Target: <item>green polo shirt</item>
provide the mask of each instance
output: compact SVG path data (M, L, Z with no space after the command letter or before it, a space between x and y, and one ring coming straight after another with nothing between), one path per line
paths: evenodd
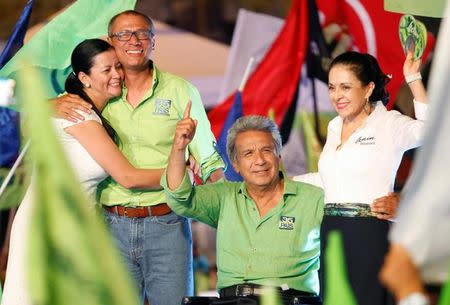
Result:
M213 134L197 89L187 81L177 76L160 71L153 65L153 76L152 85L145 94L140 104L134 110L127 101L127 89L124 88L122 96L114 99L109 102L102 113L117 133L116 143L121 151L133 166L147 169L166 168L177 123L182 117L188 101L192 100L191 117L198 120L196 134L189 146L189 152L199 161L205 181L213 171L219 168L224 168L224 163L215 149L215 139ZM98 200L102 205L149 206L167 202L162 188L158 190L126 189L116 182L113 178L109 177L98 186Z
M170 191L167 186L166 174L160 179L167 195L169 205L177 214L192 218L207 224L217 229L217 247L218 289L246 282L258 284L277 285L287 284L289 288L319 294L319 282L318 277L320 246L320 226L323 214L323 190L308 184L296 182L289 179L284 179L284 194L278 205L261 218L255 203L247 193L245 183L229 182L224 181L206 185L197 186L193 188L187 175L178 189Z

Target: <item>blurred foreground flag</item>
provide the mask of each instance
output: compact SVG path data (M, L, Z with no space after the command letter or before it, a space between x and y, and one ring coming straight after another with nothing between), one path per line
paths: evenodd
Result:
M324 293L324 305L357 305L355 298L350 285L348 281L343 241L341 232L337 231L331 231L328 236L328 243L324 258L326 267L328 271L328 276L326 279L326 289Z
M19 80L28 90L21 91L17 96L23 104L24 127L31 140L29 159L32 163L33 173L34 206L27 257L30 294L34 304L47 305L77 305L81 304L98 305L138 305L138 296L115 248L103 220L85 197L82 190L65 157L50 120L50 109L45 100L38 72L33 67L19 72Z
M448 0L430 0L426 1L422 0L384 0L384 6L385 10L398 13L407 14L440 18L442 18L445 10L445 5Z
M64 91L64 82L67 76L71 72L70 63L71 54L76 45L85 39L106 36L107 34L107 26L111 18L118 13L125 10L134 9L137 0L78 0L71 5L63 12L53 19L31 38L0 71L0 77L15 79L18 71L30 66L37 67L44 79L44 93L46 97L53 97Z

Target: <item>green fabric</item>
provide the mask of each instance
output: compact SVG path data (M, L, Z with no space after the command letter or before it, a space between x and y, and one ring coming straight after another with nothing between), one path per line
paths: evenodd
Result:
M427 1L421 0L384 0L384 8L386 11L390 11L404 14L408 14L433 17L442 18L444 13L445 5L447 1L445 0L431 0Z
M443 286L440 295L438 303L438 305L446 305L450 304L450 277ZM450 271L449 269L449 273L450 275Z
M64 87L64 82L67 76L71 72L70 65L70 58L72 51L76 45L85 39L99 37L107 35L107 26L111 17L122 11L134 8L136 0L78 0L63 12L52 20L43 28L33 36L31 40L20 49L16 54L0 71L0 77L11 78L17 79L17 71L30 66L38 68L45 76L45 81L43 85L45 97L53 97L62 92Z
M119 255L116 251L109 233L101 217L93 211L65 157L50 120L50 109L44 98L43 90L40 85L40 79L36 71L27 68L19 79L28 90L17 96L24 104L25 129L31 140L29 156L33 166L34 212L32 219L28 253L28 271L31 296L34 304L47 305L98 304L111 305L138 304L138 297Z
M287 284L291 288L308 292L319 293L319 287L318 277L320 246L320 226L323 214L323 191L311 185L284 179L284 192L283 199L261 219L255 203L248 195L244 182L220 182L199 186L192 188L189 178L186 174L180 187L172 192L168 188L165 173L160 181L166 191L169 206L178 214L198 220L217 229L217 247L218 289L241 283L245 281L256 284L277 285Z
M195 87L180 77L160 71L154 66L152 87L148 91L139 105L134 110L126 100L127 92L125 87L122 96L109 102L103 111L103 115L110 123L117 133L118 137L118 145L123 154L136 168L163 168L167 166L168 157L170 153L177 122L181 119L188 100L192 101L191 117L197 119L198 123L195 137L189 146L189 152L200 162L203 175L204 182L214 170L225 166L215 148L215 139L210 127L199 93ZM99 201L105 205L148 206L166 202L163 190L130 190L123 187L110 177L100 184L98 189Z
M324 256L327 272L326 284L325 287L327 288L324 294L324 305L356 305L357 303L347 278L343 244L341 233L336 231L331 231L328 236L328 243L327 248L325 251L325 258Z

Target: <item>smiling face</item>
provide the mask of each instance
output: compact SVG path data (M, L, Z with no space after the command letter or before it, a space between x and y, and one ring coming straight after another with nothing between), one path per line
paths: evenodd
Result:
M340 117L344 120L351 120L366 115L364 108L371 105L365 105L368 103L368 99L372 93L374 86L373 82L372 82L365 86L356 76L352 71L349 66L339 64L332 67L329 73L329 95L333 105Z
M147 69L154 42L154 37L150 37L149 39L138 39L135 34L127 41L121 41L115 36L110 37L109 41L115 48L117 55L125 70L129 69L136 70L140 70ZM117 17L111 28L111 33L114 34L126 31L128 32L141 31L150 31L150 26L147 21L142 16L129 14L125 14Z
M236 151L236 160L233 161L233 166L238 173L242 176L248 188L262 188L270 186L278 182L279 164L280 159L275 152L275 145L271 133L253 130L249 130L239 133L236 137L235 141Z
M79 77L82 83L91 85L84 90L93 101L98 109L101 110L109 99L120 95L122 91L123 72L122 67L114 50L110 49L97 55L93 59L93 64L88 74L81 72L79 73Z

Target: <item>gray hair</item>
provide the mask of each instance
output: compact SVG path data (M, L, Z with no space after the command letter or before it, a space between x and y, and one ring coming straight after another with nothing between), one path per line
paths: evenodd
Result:
M227 153L230 160L232 162L236 160L236 148L235 144L236 138L238 134L247 131L260 131L268 133L272 135L273 142L275 147L275 151L277 155L281 154L282 143L280 134L278 129L275 123L270 119L266 117L257 115L253 115L249 116L245 116L238 119L235 122L229 130L227 136Z
M151 36L154 36L155 31L153 22L150 17L149 17L145 14L135 10L127 10L122 12L121 12L112 17L108 25L108 35L110 38L113 33L112 34L112 29L115 22L117 18L123 15L128 15L140 17L144 19L148 25L148 28L151 33Z

